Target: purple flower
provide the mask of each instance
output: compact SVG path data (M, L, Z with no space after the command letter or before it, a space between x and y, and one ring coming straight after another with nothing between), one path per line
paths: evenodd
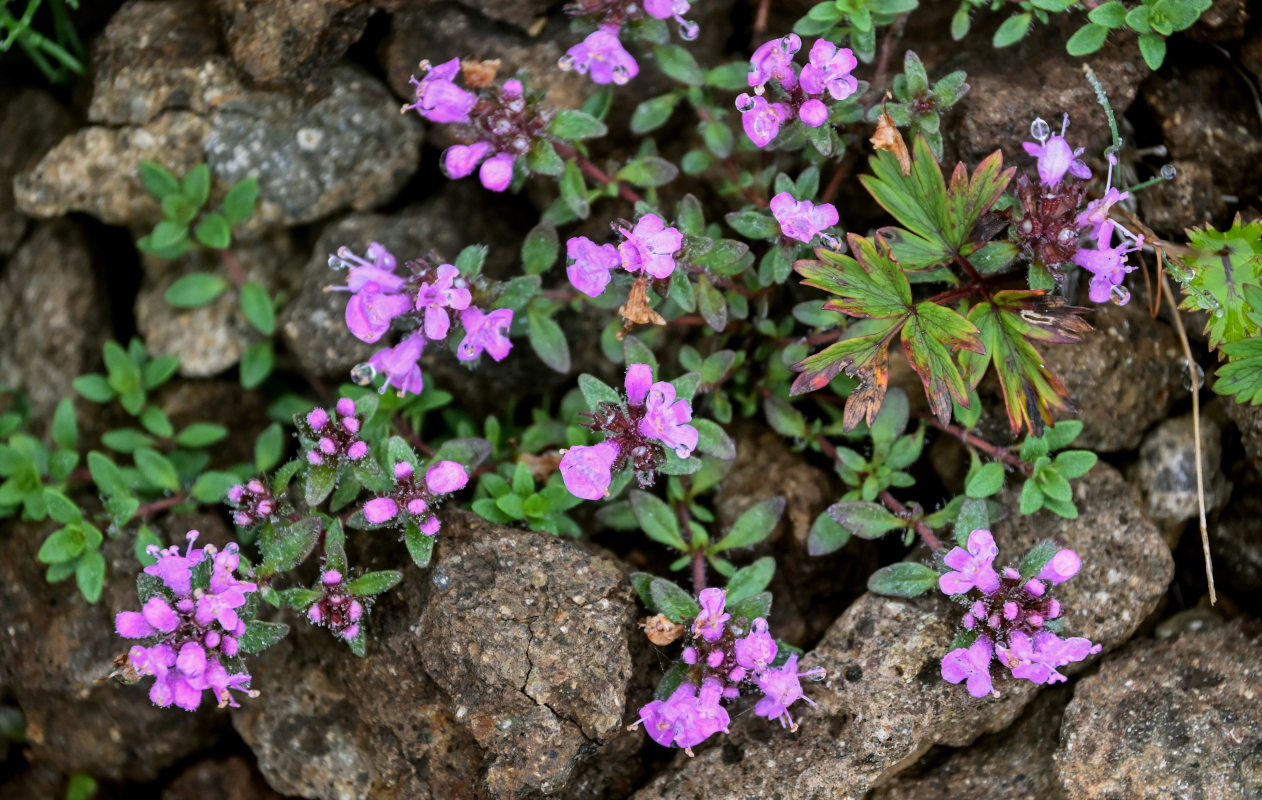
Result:
M588 35L586 39L570 48L558 64L564 70L575 69L581 74L590 74L591 79L598 84L625 84L638 74L638 65L634 58L624 49L619 38L617 27L605 26Z
M408 297L402 294L387 294L371 291L362 291L353 295L348 302L345 311L345 320L348 328L356 338L368 343L375 343L387 332L393 319L409 310L412 304Z
M849 48L838 49L835 44L825 39L819 39L812 47L809 58L810 63L803 68L801 74L801 86L804 91L813 95L827 91L836 101L844 100L858 89L857 80L849 73L858 66L857 60Z
M680 16L688 12L690 7L690 0L645 0L643 4L644 10L652 17L658 19L667 19Z
M709 588L701 591L698 598L702 610L696 618L692 627L693 633L700 636L709 642L716 642L722 637L726 621L730 619L730 615L724 612L727 591L715 588Z
M945 556L944 561L952 570L942 575L939 580L941 590L948 595L955 595L964 593L975 587L985 594L991 594L999 588L999 579L992 565L998 553L998 549L990 532L979 528L969 535L967 551L957 546Z
M642 270L655 278L664 279L670 276L675 269L676 263L673 256L682 246L682 234L675 228L666 226L662 218L655 214L645 214L637 222L632 230L617 229L626 239L618 248L624 268L633 273Z
M478 358L484 350L497 362L507 356L512 347L511 341L507 338L506 332L512 321L513 313L512 309L498 309L486 314L476 307L470 306L461 311L460 319L466 333L457 350L457 358L462 361L468 361Z
M828 111L825 105L819 99L808 99L798 110L798 117L804 124L810 127L819 127L827 121L828 115Z
M497 192L501 192L508 188L512 180L513 174L514 156L507 153L500 153L483 162L479 171L479 180L486 189Z
M1109 213L1113 205L1131 197L1130 192L1121 192L1115 187L1110 187L1102 198L1090 202L1084 211L1078 215L1075 221L1079 227L1090 227L1092 235L1098 235L1100 230L1109 220Z
M756 618L753 623L751 632L746 636L735 641L735 655L737 663L743 668L757 672L765 670L775 659L778 649L775 639L769 635L767 621L762 618Z
M1065 676L1056 671L1055 657L1059 649L1045 637L1059 641L1053 633L1043 633L1033 638L1021 631L1014 631L1010 635L1006 646L1001 644L996 647L996 656L1001 663L1010 669L1014 678L1026 679L1039 684L1049 684L1066 680Z
M357 255L347 247L340 247L335 256L330 257L330 267L348 267L347 282L345 287L332 287L336 291L347 291L358 293L365 290L384 293L396 293L404 288L405 280L394 272L398 261L384 246L377 242L370 242L367 252L367 259Z
M781 123L789 119L790 114L788 109L784 104L778 103L771 104L764 98L743 93L736 99L736 106L742 115L742 125L749 139L758 147L763 147L770 143L778 135Z
M604 442L593 446L575 446L568 449L562 458L559 466L565 486L572 495L589 500L599 500L604 497L612 480L611 469L619 454L619 449L612 443Z
M379 497L368 501L363 508L365 517L370 524L382 524L394 518L398 512L398 507L395 501L389 497Z
M155 596L146 602L141 612L123 611L116 616L116 633L125 638L145 638L161 633L171 633L178 627L180 620L179 616L163 598Z
M582 236L569 239L567 243L567 255L570 262L567 268L567 276L576 289L590 297L597 297L602 293L610 281L610 271L622 263L617 248L610 244L597 245L587 238Z
M686 400L676 400L676 388L668 382L663 381L652 384L647 394L646 411L639 424L640 433L663 443L674 450L679 458L687 458L698 444L699 432L694 426L687 424L692 418L691 404Z
M1126 264L1126 255L1142 248L1143 236L1139 236L1134 246L1127 249L1124 243L1116 247L1109 247L1114 229L1114 223L1109 221L1101 225L1097 234L1096 250L1081 248L1072 256L1072 261L1093 274L1090 284L1089 298L1094 302L1101 303L1108 301L1114 292L1114 287L1122 283L1126 273L1137 268ZM1118 304L1124 304L1129 298L1129 293L1124 293Z
M636 407L643 405L653 384L652 369L648 364L630 364L627 369L624 385L629 405Z
M154 545L149 552L158 559L157 563L144 568L144 573L158 577L177 595L187 595L191 590L191 568L204 559L204 549L191 547L199 535L198 531L192 529L187 535L188 547L184 555L180 555L177 547L173 546L160 552Z
M781 192L771 199L770 208L784 235L789 238L808 243L824 229L836 224L839 218L836 208L831 204L815 204L809 201L796 201L789 192Z
M368 364L379 372L387 375L387 382L382 388L383 393L387 386L395 386L401 395L407 393L420 394L423 389L423 376L418 362L426 342L424 334L420 331L415 331L394 347L380 349L370 357Z
M476 96L456 86L452 81L460 72L460 63L458 58L454 58L449 61L434 67L428 71L422 79L411 78L411 82L415 88L416 100L405 108L413 108L423 117L435 123L465 123L470 121L469 114L477 103Z
M710 678L704 683L699 693L693 684L685 682L678 687L667 701L654 700L641 709L639 723L644 723L646 732L661 746L678 746L688 751L715 733L727 730L730 721L728 713L720 704L723 697L723 688L717 680Z
M993 688L989 667L993 652L993 646L990 640L981 636L969 648L958 648L944 656L941 663L941 673L944 680L954 684L966 681L969 694L978 699L990 694Z
M471 145L458 144L448 148L445 152L443 158L444 171L448 178L457 179L467 177L487 156L492 148L487 142L477 142Z
M751 66L748 78L748 84L751 88L763 86L769 81L776 80L787 90L792 90L798 83L792 66L793 56L801 47L801 38L794 33L784 37L767 42L757 48L751 58Z
M1075 576L1081 568L1081 559L1076 552L1070 549L1061 549L1045 564L1036 577L1049 582L1055 585L1063 582Z
M1024 141L1023 146L1028 154L1038 159L1037 167L1042 183L1048 187L1056 187L1067 172L1085 181L1091 177L1090 170L1079 157L1085 148L1072 149L1064 138L1064 133L1069 121L1065 113L1061 134L1052 136L1038 144Z
M454 492L464 488L468 481L468 475L464 466L457 462L445 460L433 465L426 472L426 485L430 491L439 494L444 494Z
M424 310L424 324L425 336L431 340L441 340L446 337L450 323L449 315L446 309L461 310L467 308L471 300L471 295L457 268L449 264L444 264L438 267L436 280L432 283L426 282L421 283L415 303L416 310Z
M823 675L822 667L799 673L797 669L797 654L789 657L784 665L778 668L769 668L758 676L757 682L764 695L755 706L755 714L770 719L779 719L782 725L796 731L797 727L787 708L799 698L815 706L813 701L803 695L799 677Z

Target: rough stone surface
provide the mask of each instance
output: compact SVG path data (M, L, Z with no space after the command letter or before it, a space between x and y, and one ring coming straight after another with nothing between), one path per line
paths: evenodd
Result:
M28 524L7 520L0 524L0 600L7 613L7 622L0 630L0 685L8 685L26 717L29 759L64 773L85 772L103 779L147 781L155 779L164 768L214 742L226 719L209 704L193 714L154 707L148 699L148 680L141 686L123 686L103 679L112 672L114 659L127 651L127 642L114 634L113 617L119 611L138 608L134 583L138 568L129 539L107 539L101 548L107 563L107 579L100 602L89 606L71 581L48 585L36 554L44 539L58 527L55 523Z
M1133 302L1125 306L1100 305L1086 318L1096 329L1085 335L1080 343L1068 346L1044 345L1040 349L1050 370L1061 379L1069 393L1069 401L1085 427L1073 446L1098 451L1132 450L1139 445L1145 430L1154 423L1165 418L1173 402L1187 392L1182 386L1183 355L1175 334L1165 323L1150 319L1141 302Z
M365 0L213 0L222 17L224 39L234 62L255 84L283 88L307 88L321 83L326 69L340 58L350 46L360 38L376 4Z
M1197 22L1187 31L1187 35L1194 40L1205 42L1224 42L1243 38L1250 18L1249 7L1249 0L1219 0L1203 12Z
M563 540L545 535L520 533L496 527L466 514L462 523L471 533L452 543L430 576L435 589L420 620L420 637L435 644L422 654L426 672L450 695L456 718L489 754L485 786L497 798L562 792L577 758L620 733L631 663L628 643L635 607L622 571L611 561L589 555Z
M63 397L76 397L71 385L75 377L94 368L99 361L101 347L109 336L107 313L102 290L94 274L87 238L79 226L67 220L40 223L0 275L0 342L0 370L4 383L24 388L31 402L31 418L38 433Z
M1262 526L1258 525L1262 517L1262 480L1256 472L1248 471L1239 478L1234 494L1214 523L1209 526L1210 547L1214 562L1215 577L1220 591L1238 602L1250 597L1262 598Z
M146 277L136 298L135 310L137 324L153 355L174 355L180 357L180 373L187 377L204 377L214 375L236 364L246 348L261 337L248 323L241 309L239 292L231 287L208 305L189 309L176 307L165 301L165 292L179 277L201 270L223 275L225 269L217 252L197 248L173 262L146 256ZM288 234L278 232L261 239L237 243L232 251L246 279L256 281L273 294L282 287L284 276L296 274L301 258Z
M566 781L580 757L599 752L601 743L620 729L630 667L627 642L633 631L631 594L616 565L555 537L493 526L462 512L448 514L428 573L408 572L402 585L382 597L368 621L370 637L366 659L354 659L324 631L304 626L252 663L260 698L233 711L233 722L258 759L261 770L276 791L311 798L466 798L530 796L548 790L565 797ZM367 570L388 566L379 554L361 565Z
M1233 402L1225 403L1227 416L1234 422L1238 430L1240 440L1244 446L1246 452L1253 461L1256 468L1262 468L1262 406L1248 405Z
M282 800L282 796L273 791L245 758L238 756L233 756L225 759L199 761L183 771L162 791L161 800L205 800L212 797L221 800Z
M1262 632L1255 623L1239 621L1198 634L1189 632L1170 642L1155 644L1143 642L1103 662L1098 673L1081 680L1065 713L1060 747L1055 755L1060 774L1071 800L1101 800L1124 797L1136 800L1182 798L1189 800L1251 800L1262 785L1262 670Z
M1006 729L1038 689L1029 681L999 680L996 686L1001 696L975 700L961 687L941 680L940 661L954 633L961 611L937 592L910 601L866 594L839 618L816 648L800 661L805 670L820 665L828 670L827 682L804 687L819 707L801 709L801 728L796 735L735 721L731 738L689 760L677 758L677 771L664 774L635 796L641 799L727 797L808 800L812 798L857 798L910 765L936 743L963 747L984 733ZM1161 598L1173 572L1172 558L1152 523L1144 517L1137 493L1113 470L1102 463L1074 485L1081 517L1070 522L1044 511L1028 517L1014 516L994 526L1002 560L1016 561L1035 542L1050 537L1084 554L1080 575L1058 588L1058 597L1066 608L1066 630L1113 648L1128 638ZM1015 496L1008 492L1004 502L1015 506Z
M1051 742L1059 730L1064 709L1073 694L1067 687L1056 687L1040 693L1012 726L1001 732L986 735L965 749L943 752L936 748L911 768L875 790L869 795L868 800L952 800L963 797L983 797L989 800L1067 800L1053 761Z
M1139 195L1144 223L1157 232L1178 239L1183 237L1185 229L1210 223L1223 218L1226 211L1222 188L1216 181L1210 167L1199 161L1176 161L1171 163L1176 170L1176 177L1171 181L1164 181Z
M493 20L506 22L528 32L546 15L549 9L559 5L553 0L525 0L513 3L505 3L500 0L456 0L460 5L473 10ZM405 4L407 11L422 11L441 6L447 0L411 0Z
M1188 414L1163 422L1146 437L1140 449L1138 462L1133 473L1133 481L1143 494L1148 515L1164 531L1177 532L1185 521L1198 515L1195 441L1192 416ZM1201 415L1201 446L1207 513L1223 505L1230 493L1230 484L1222 471L1221 428L1211 417Z
M73 128L71 116L49 93L33 88L0 91L0 140L6 144L0 151L0 259L11 254L20 241L27 227L27 218L17 211L14 202L13 179L16 174L34 165L42 155Z

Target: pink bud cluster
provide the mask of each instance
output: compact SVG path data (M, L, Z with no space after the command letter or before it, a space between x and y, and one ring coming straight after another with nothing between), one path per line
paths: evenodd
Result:
M308 619L311 623L329 628L334 634L350 641L360 635L360 621L366 612L365 599L346 592L346 582L340 571L335 569L327 569L321 573L320 580L321 596L307 608L306 613Z
M435 536L442 526L435 514L445 495L458 491L468 484L468 475L464 466L457 462L446 460L431 465L427 470L423 482L416 477L412 464L405 461L397 462L393 468L395 487L389 494L377 497L367 502L362 510L368 522L375 525L394 521L396 525L416 524L424 535Z
M852 51L822 39L815 42L809 54L809 63L797 71L794 56L803 44L798 34L790 34L761 45L752 56L748 82L754 93L743 93L736 98L736 106L742 115L742 124L749 139L758 147L764 147L777 137L782 126L799 119L807 127L819 127L827 123L830 105L846 99L858 90L858 82L851 73L858 63ZM766 97L770 89L771 101Z
M361 422L352 399L343 397L335 405L336 419L331 417L325 409L317 408L308 413L299 426L300 433L315 443L305 456L311 466L336 466L343 461L354 462L362 460L368 453L368 445L359 436Z
M677 23L680 36L687 41L695 40L699 33L699 25L683 17L690 10L691 0L577 0L566 7L567 13L597 27L582 42L570 48L558 61L558 67L564 71L574 70L581 74L588 74L596 84L625 84L638 75L639 67L633 56L623 47L620 37L626 23L651 18L663 20L672 19Z
M235 524L242 528L248 528L272 518L278 505L269 488L261 480L253 479L244 484L231 486L227 494L228 503L233 507L232 517Z
M698 599L701 610L693 622L681 659L687 666L683 680L667 698L654 700L640 709L639 719L631 728L643 724L650 737L663 746L678 746L692 756L691 749L718 731L727 732L730 721L729 712L720 704L737 699L744 691L757 691L763 694L753 709L757 716L778 720L785 727L795 731L798 727L788 708L799 699L814 704L802 691L800 678L822 679L825 671L821 668L798 672L796 653L791 655L779 666L774 666L780 645L769 635L766 619L732 619L726 608L726 590L712 588L701 591Z

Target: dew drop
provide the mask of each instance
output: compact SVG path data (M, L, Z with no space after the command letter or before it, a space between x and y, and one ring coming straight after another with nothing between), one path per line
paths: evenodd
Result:
M792 37L787 36L780 39L780 48L787 54L795 54L800 47L800 40L796 44Z
M1030 124L1030 132L1033 138L1043 143L1050 135L1050 125L1039 116Z
M819 233L819 239L823 245L833 251L840 251L843 249L841 240L837 237L828 233Z
M377 370L370 364L365 361L354 366L350 372L350 377L353 383L359 386L367 386L371 384L377 375Z
M333 269L338 270L344 269L348 267L345 261L344 261L335 255L330 255L328 259L328 266Z
M445 589L450 585L451 580L442 567L436 567L431 574L431 583L436 587L440 589Z
M1214 317L1221 319L1224 315L1224 311L1222 307L1216 305L1213 312Z
M1131 292L1125 286L1119 284L1110 288L1110 298L1113 303L1120 306L1128 303L1131 298Z
M630 81L632 76L626 67L620 65L613 68L612 73L612 79L615 84L620 85L624 85Z
M1172 180L1177 176L1177 171L1174 165L1169 162L1161 167L1160 171L1160 175L1163 180Z
M736 100L736 106L737 110L743 113L747 113L753 109L755 105L754 98L747 93L742 93Z
M575 58L569 54L565 54L558 59L557 65L560 70L565 71L570 71L574 69L575 65Z
M1193 365L1196 377L1196 384L1193 388L1191 376L1187 368L1187 362L1185 361L1183 370L1181 372L1181 381L1184 389L1189 392L1202 387L1204 383L1204 371L1198 363Z
M693 41L697 39L699 35L700 26L696 22L688 20L683 20L679 22L678 32L681 38L686 41Z

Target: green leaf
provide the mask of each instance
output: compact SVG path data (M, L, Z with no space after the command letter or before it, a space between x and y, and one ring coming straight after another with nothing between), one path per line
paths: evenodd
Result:
M37 560L45 564L51 564L69 561L77 558L84 552L85 544L82 532L78 526L61 528L46 539L41 546L37 554Z
M158 488L177 493L181 488L179 478L175 467L166 457L151 449L141 448L135 451L133 455L137 467L147 482Z
M1035 544L1021 560L1018 570L1023 581L1035 578L1043 568L1061 549L1052 539L1045 539Z
M319 541L323 526L321 518L316 515L291 523L277 525L265 524L259 537L259 545L262 556L262 563L259 569L262 577L294 569L306 559Z
M1080 420L1061 420L1046 430L1043 437L1049 451L1061 450L1070 445L1080 434L1083 429L1084 425Z
M618 180L625 181L644 188L654 188L668 184L678 176L679 170L674 164L661 157L653 155L644 155L636 158L619 170L615 176Z
M655 496L639 490L632 490L629 495L633 512L642 530L653 540L682 552L688 552L689 548L682 538L678 520L670 506Z
M207 164L203 163L195 166L187 173L181 182L181 193L191 201L195 206L200 207L204 205L209 197L210 185L210 170Z
M559 252L559 243L556 228L552 223L543 220L533 228L526 236L523 242L521 253L524 271L528 274L541 274L550 269L556 262Z
M1089 23L1081 28L1072 35L1066 43L1066 51L1073 56L1085 56L1095 52L1102 47L1107 38L1109 28L1099 24Z
M247 389L253 389L260 385L272 371L274 360L274 352L270 339L250 345L242 355L239 367L241 385Z
M608 403L614 405L621 405L621 398L615 390L592 375L583 372L578 379L579 387L589 409L593 411L597 410L602 403Z
M562 174L564 163L558 154L552 142L545 138L537 138L531 146L527 156L527 166L531 172L551 176L556 176Z
M75 576L77 585L82 595L89 603L94 604L99 600L104 584L106 565L104 557L96 550L89 550L82 555L75 567Z
M212 212L203 216L195 228L194 235L198 242L213 249L226 249L231 244L231 236L230 227L223 215L216 212Z
M224 218L229 226L236 226L247 220L254 213L257 203L259 192L259 183L256 177L251 176L244 179L235 184L226 194L221 206Z
M129 487L122 471L109 457L97 451L90 451L87 457L87 464L91 475L99 490L105 495L129 495Z
M527 320L527 329L528 339L535 352L548 367L563 374L568 373L571 366L570 352L565 336L561 328L552 317L548 316L541 305L533 305L528 309Z
M239 638L238 646L241 652L248 654L253 654L261 652L276 644L288 634L289 626L283 623L269 622L255 619L247 622L244 634Z
M1160 68L1164 60L1167 48L1165 39L1160 35L1153 33L1141 34L1138 40L1139 49L1147 65L1154 71Z
M179 360L177 356L168 355L155 357L146 362L142 369L143 387L146 391L150 391L162 385L173 376L179 367Z
M662 44L654 47L654 53L660 68L666 75L682 83L692 86L701 86L705 80L705 75L691 53L683 47L671 44Z
M337 469L329 465L312 466L307 472L304 483L304 500L308 506L314 508L324 501L333 490L337 476Z
M698 451L724 460L733 460L736 455L736 448L735 443L717 423L707 419L692 419L692 425L698 430L699 436Z
M970 8L966 3L960 6L952 18L950 28L951 35L953 40L958 41L962 39L968 34L970 27L970 18L969 14Z
M277 423L273 423L261 433L255 443L254 450L254 462L255 470L260 473L267 472L276 466L283 456L285 441L285 435L281 426Z
M167 168L155 162L144 160L138 164L140 177L147 190L158 199L162 200L168 195L180 191L180 185L178 180Z
M51 433L54 443L60 448L73 451L76 447L78 435L78 427L75 412L73 399L69 397L63 397L58 403L53 416L51 426Z
M808 554L812 556L819 556L831 553L843 547L850 539L851 535L849 531L836 522L826 510L818 516L812 525L808 535L807 546Z
M729 226L748 239L772 239L780 236L780 225L771 214L752 210L747 210L731 212L724 216Z
M775 496L759 501L741 514L733 524L731 529L719 542L712 546L711 553L717 553L732 549L752 546L762 541L771 534L783 513L786 502L784 496Z
M106 343L103 349L103 355L108 375L108 381L110 386L121 395L134 394L142 390L140 369L123 348L116 342L111 341ZM130 414L139 411L137 407L135 412L128 409Z
M416 565L421 568L429 567L432 557L435 537L425 535L415 523L409 520L405 532L405 544L409 554Z
M194 272L180 278L167 289L164 296L168 303L179 308L194 308L204 306L214 301L228 287L228 281L220 276L204 272Z
M973 498L967 498L962 503L954 524L954 532L957 543L962 547L966 547L969 535L976 530L989 530L990 520L989 508L985 500Z
M130 453L140 448L154 446L155 440L149 434L134 428L123 428L104 432L101 437L101 442L107 447L117 452Z
M175 442L178 446L188 448L200 448L209 446L222 440L226 437L228 432L226 427L212 423L199 422L190 424L179 432L175 437Z
M562 200L575 216L581 219L586 219L590 212L590 207L585 179L575 160L570 160L566 162L559 185Z
M775 395L769 395L763 399L763 411L767 421L772 429L784 436L796 439L805 437L807 432L806 420L802 414L787 401Z
M1119 28L1124 26L1127 12L1126 6L1118 0L1108 0L1110 1L1091 10L1088 14L1089 22L1109 28Z
M731 155L735 141L733 132L726 123L717 119L703 121L700 127L703 140L710 151L719 158L727 158Z
M677 623L690 623L701 613L701 608L692 596L672 582L661 578L653 578L649 587L650 596L655 607L670 620Z
M1067 503L1072 501L1072 489L1066 478L1050 466L1038 470L1035 474L1035 479L1041 492L1049 499Z
M732 575L727 584L727 592L726 603L731 604L736 604L763 591L770 582L775 572L775 560L769 556L765 556L738 570Z
M89 373L75 378L72 383L73 388L86 399L95 403L107 403L116 396L116 392L111 388L105 376L98 373Z
M564 109L557 113L547 128L548 133L562 140L573 141L604 136L607 132L607 126L597 118L585 112L571 109Z
M349 594L361 596L369 596L381 594L393 588L401 582L402 574L395 570L385 570L369 572L352 581L345 586L345 591Z
M748 89L748 74L749 64L746 60L725 64L708 70L706 74L706 83L716 88L731 91L742 91Z
M760 592L733 603L729 603L726 607L726 611L734 621L751 621L758 618L766 618L770 613L772 602L772 595L767 592Z
M223 502L230 487L242 482L234 473L211 470L202 473L197 477L190 491L190 495L199 502L211 504Z
M651 131L659 127L669 119L679 99L679 95L673 91L669 93L648 99L640 103L633 112L630 123L631 131L636 134L643 134Z
M1023 485L1020 497L1019 509L1021 513L1026 515L1035 513L1044 506L1045 499L1035 480L1032 478L1025 481Z
M276 322L275 308L271 297L261 285L253 281L248 281L241 288L241 306L247 321L264 336L270 336L275 332Z
M939 575L936 571L922 564L911 562L900 562L877 570L869 577L867 585L869 591L878 594L895 597L914 598L932 589L937 588Z
M1097 463L1098 458L1095 453L1084 450L1070 450L1059 453L1053 461L1053 465L1057 472L1065 478L1070 479L1078 478L1086 474Z
M697 281L697 293L698 309L708 325L715 331L721 332L727 327L728 313L728 304L722 293L712 285L707 275L699 274Z
M199 208L181 194L177 193L164 197L161 204L164 215L179 228L185 229L197 215Z
M1025 37L1029 30L1033 16L1031 12L1011 16L997 29L992 41L993 47L998 48L1006 47L1016 43Z
M162 543L158 536L148 525L142 524L138 530L134 546L135 557L143 568L157 563L157 559L149 553L149 547L156 547L161 549Z
M154 435L163 438L170 438L174 433L174 429L167 415L159 408L155 406L148 406L141 414L139 420L143 427Z
M869 433L873 443L874 455L879 454L883 460L897 438L903 434L909 421L910 407L906 393L900 388L896 388L886 394L880 410L871 424Z
M869 502L847 501L831 505L827 511L838 524L855 536L866 539L876 539L891 530L909 527L911 523L892 514L881 505Z
M969 498L986 498L1000 491L1003 487L1005 476L1004 467L998 462L989 462L970 474L965 482L965 492Z

